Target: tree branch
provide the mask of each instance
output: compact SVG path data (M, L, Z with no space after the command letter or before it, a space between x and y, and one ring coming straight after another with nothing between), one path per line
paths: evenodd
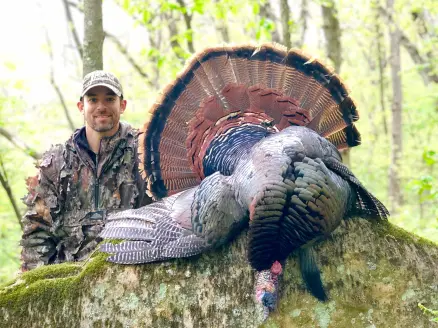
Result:
M117 47L121 53L125 56L127 60L133 67L137 72L137 73L145 79L147 84L151 86L154 86L150 78L147 73L146 73L129 53L126 47L123 46L123 45L118 38L114 35L104 31L104 37L108 37ZM68 5L73 7L79 11L79 12L83 13L83 11L77 4L63 0L63 1L67 2ZM77 45L80 47L80 44Z
M22 151L27 155L37 160L41 158L41 154L31 148L18 138L14 137L11 133L4 129L4 128L0 127L0 134L10 142L17 148Z
M177 29L175 21L172 16L173 16L172 13L168 14L164 13L164 16L166 20L167 18L170 37L170 41L171 47L174 53L179 60L180 60L182 64L185 60L184 56L182 54L184 50L177 39L178 30Z
M104 32L105 36L113 42L114 42L117 47L121 53L125 56L128 61L137 72L140 75L144 78L146 82L149 86L153 86L153 84L148 74L139 66L135 60L128 52L127 48L123 46L119 39L113 35L107 32Z
M21 228L23 228L23 225L21 221L21 215L10 187L7 176L1 156L0 157L0 182L6 193L9 199L12 206L18 222Z
M187 31L188 34L187 43L189 51L193 54L195 51L193 43L193 33L191 25L191 23L193 15L189 15L185 4L183 1L184 0L177 0L178 4L186 10L183 11L183 15Z
M433 58L434 54L438 49L436 45L432 40L437 37L437 33L435 32L433 20L433 16L429 13L427 9L423 9L419 11L415 11L411 12L412 21L413 20L417 27L418 34L421 36L422 40L427 40L425 41L431 42L431 49L425 54L429 59Z
M156 29L156 34L155 39L151 30L148 34L149 40L149 41L152 47L156 49L160 49L162 41L162 29L158 29L157 31ZM154 78L152 84L154 88L159 89L159 85L160 71L157 64L153 66ZM156 60L156 63L158 63L158 60Z
M215 9L216 12L220 12L220 18L216 23L216 28L220 33L224 42L229 43L230 41L228 26L227 26L224 18L227 17L227 13L225 9L221 6L221 1L219 0L213 0L213 2L216 8Z
M392 14L382 7L379 7L379 12L386 18L392 29L395 29L399 31L399 36L400 42L409 54L411 58L415 64L421 66L418 71L422 78L425 85L427 85L432 81L438 84L438 75L432 72L429 64L421 55L417 47L416 46L399 27L394 21ZM430 60L432 59L428 58Z
M82 45L78 36L72 17L70 9L70 6L73 5L77 6L77 5L67 1L68 0L63 0L64 7L67 20L69 29L73 36L74 41L78 52L81 59L83 58L83 52Z
M230 41L229 33L228 28L225 23L226 22L221 22L216 28L218 29L221 35L224 42L229 43Z
M50 82L54 89L57 94L60 101L69 126L72 131L76 130L75 129L75 126L71 117L67 106L63 95L59 87L56 83L54 75L54 70L53 57L52 46L50 38L49 38L47 29L46 28L45 33L46 41L48 45L48 49L50 61L51 62L50 67Z

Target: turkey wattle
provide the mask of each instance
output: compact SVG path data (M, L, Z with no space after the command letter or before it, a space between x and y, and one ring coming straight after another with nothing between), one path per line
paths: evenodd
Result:
M144 126L144 134L139 147L142 154L143 173L148 182L148 190L158 201L140 209L123 211L109 217L101 236L106 239L126 239L120 244L103 244L100 250L113 254L107 259L112 262L125 264L144 263L194 255L224 244L241 232L249 224L248 258L256 273L256 297L265 307L266 313L275 308L279 276L284 262L291 252L299 250L302 275L309 290L320 300L327 299L311 245L329 234L349 215L360 214L386 220L388 212L382 203L369 193L342 162L339 150L360 144L360 134L352 123L358 119L357 110L345 86L337 75L318 61L310 58L297 50L288 50L277 44L265 44L259 47L248 45L208 49L196 55L176 80L167 87L152 109L150 121Z

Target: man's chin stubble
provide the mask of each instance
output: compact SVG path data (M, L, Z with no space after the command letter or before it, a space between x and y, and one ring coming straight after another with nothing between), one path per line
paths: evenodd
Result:
M93 125L93 130L95 130L97 132L107 132L111 130L114 126L114 124L110 124L112 125L100 126L100 127L95 125L94 127Z

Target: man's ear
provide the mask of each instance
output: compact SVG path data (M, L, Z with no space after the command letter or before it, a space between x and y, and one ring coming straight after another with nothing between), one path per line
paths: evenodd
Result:
M127 105L127 101L124 99L120 101L120 111L122 114L125 110Z
M77 104L77 106L80 112L83 113L84 107L84 103L81 101L80 100Z

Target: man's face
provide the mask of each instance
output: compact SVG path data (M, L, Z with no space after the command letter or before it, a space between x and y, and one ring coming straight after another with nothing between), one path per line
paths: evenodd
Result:
M115 95L113 91L106 87L102 86L96 86L88 91L83 98L82 101L77 104L79 109L84 115L85 120L88 127L95 131L109 136L117 132L119 126L120 116L124 111L126 107L126 101Z

